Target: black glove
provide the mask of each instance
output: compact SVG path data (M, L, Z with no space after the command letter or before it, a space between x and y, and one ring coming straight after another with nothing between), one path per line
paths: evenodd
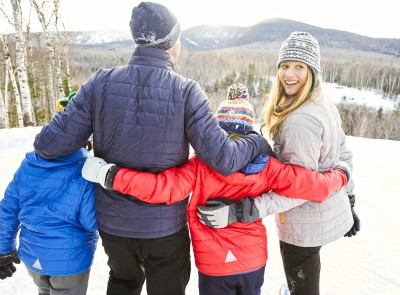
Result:
M16 270L14 263L18 264L21 262L17 255L17 251L13 250L12 252L5 254L0 254L0 279L4 280L8 277L12 277L13 274Z
M360 232L360 220L354 209L355 201L355 195L349 195L349 200L353 217L354 223L352 227L344 236L347 237L351 237L356 235L359 230Z
M254 198L248 197L237 201L232 200L224 198L218 198L210 199L206 201L206 205L210 206L212 207L200 206L198 208L197 215L198 215L200 222L212 228L223 228L233 223L238 222L253 222L259 220L259 212L257 208L254 203Z
M268 155L272 157L276 158L276 156L272 148L265 137L264 137L255 131L251 131L247 134L252 134L256 135L261 139L262 143L262 147L261 154Z

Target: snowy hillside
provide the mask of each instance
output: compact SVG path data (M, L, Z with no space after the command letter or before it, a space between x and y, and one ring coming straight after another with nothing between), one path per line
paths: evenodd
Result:
M400 264L400 217L399 213L400 203L399 174L398 170L400 166L400 142L384 140L378 140L349 137L348 144L354 154L354 179L356 183L355 193L357 197L356 210L361 219L361 232L354 238L343 238L336 242L322 248L322 262L321 295L362 295L399 294L400 286L400 279L398 275L398 268ZM0 129L0 136L0 198L2 198L5 189L19 165L26 152L31 150L34 137L42 127L28 127L20 129ZM266 269L265 281L261 294L277 294L284 280L273 217L267 217L265 221L268 233L268 243L269 257ZM23 295L38 294L23 265L17 265L17 271L13 277L0 282L0 295ZM108 275L107 259L100 242L91 273L88 294L93 295L105 294ZM187 288L187 295L197 295L197 271L193 263L190 283Z

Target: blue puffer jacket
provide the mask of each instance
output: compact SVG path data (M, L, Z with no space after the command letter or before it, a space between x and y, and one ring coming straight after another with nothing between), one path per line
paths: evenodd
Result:
M13 180L7 187L4 198L0 201L0 254L8 253L16 248L16 237L20 229L18 256L27 267L38 273L55 276L70 275L84 272L91 267L93 260L98 238L95 209L94 185L81 177L82 166L88 155L87 150L81 149L66 156L50 161L42 158L34 152L29 152L14 176Z
M262 142L257 135L251 134L232 142L215 120L210 104L205 94L197 83L187 79L172 71L173 59L171 55L162 50L151 48L136 48L128 65L108 70L99 70L84 84L65 110L57 114L54 118L36 137L34 145L36 152L46 158L54 158L68 153L83 145L93 132L94 144L94 154L110 163L140 171L160 172L168 168L181 165L188 160L190 142L201 160L223 175L228 175L243 167L260 153ZM101 186L96 185L96 206L99 229L115 235L136 238L155 238L170 235L183 228L187 223L186 214L187 200L171 205L150 205L129 197L125 197L118 193L104 190Z

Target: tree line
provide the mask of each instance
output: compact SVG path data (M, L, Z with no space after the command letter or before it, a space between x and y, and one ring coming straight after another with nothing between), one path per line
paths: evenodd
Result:
M49 121L53 114L58 98L67 96L72 89L69 60L69 48L70 44L69 35L65 30L60 14L60 6L61 0L11 0L0 2L0 17L6 21L14 30L15 34L0 34L0 51L2 58L0 62L0 128L35 126ZM41 26L42 33L32 33L30 23L33 10ZM29 7L26 11L21 7Z
M349 103L341 103L337 105L342 121L344 131L347 135L360 137L395 140L400 140L400 67L391 67L384 63L380 65L375 62L371 53L370 58L350 61L332 58L322 58L322 74L323 81L333 83L353 88L374 90L396 102L394 111L385 111L382 107L378 109ZM216 52L187 52L183 54L182 62L179 68L186 76L193 77L202 85L209 97L215 109L225 97L225 90L231 84L238 81L248 86L252 101L259 123L262 124L263 108L268 98L268 94L277 71L276 65L277 55L255 53L249 52L247 54L224 50ZM343 97L341 101L345 101L348 97Z

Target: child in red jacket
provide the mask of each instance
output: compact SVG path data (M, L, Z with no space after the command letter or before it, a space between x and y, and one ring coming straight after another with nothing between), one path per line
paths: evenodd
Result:
M83 177L91 181L99 183L107 189L112 189L150 203L172 203L182 200L191 194L188 210L188 219L196 265L199 271L199 294L260 294L264 278L265 265L267 260L267 241L266 230L260 218L264 216L281 212L295 203L300 204L306 200L321 202L330 195L340 190L347 183L348 167L339 167L345 170L332 170L323 174L295 166L286 165L267 155L261 155L239 172L225 177L210 168L195 155L182 166L171 168L157 174L142 172L121 168L114 164L107 164L103 159L94 157L86 161L82 171ZM233 84L228 89L228 99L219 106L216 115L219 124L229 134L236 137L252 131L254 122L254 111L248 100L249 95L246 87L241 84ZM230 198L233 206L228 206L224 222L228 227L216 229L202 224L210 221L206 218L202 222L198 216L198 206L213 203L218 205L218 197ZM265 192L271 192L255 200L253 198ZM296 199L287 198L276 194L288 196ZM262 216L258 212L263 212Z

